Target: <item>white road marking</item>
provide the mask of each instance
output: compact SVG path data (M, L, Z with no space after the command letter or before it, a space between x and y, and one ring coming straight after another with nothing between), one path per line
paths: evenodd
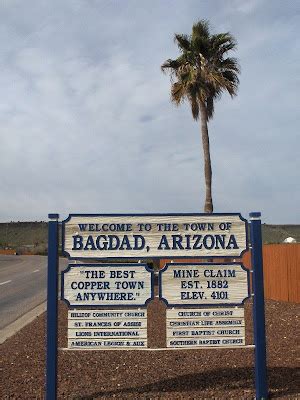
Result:
M35 273L41 270L37 269L33 271L31 272L33 273Z
M0 285L4 285L8 283L12 282L12 280L8 280L8 281L1 282Z

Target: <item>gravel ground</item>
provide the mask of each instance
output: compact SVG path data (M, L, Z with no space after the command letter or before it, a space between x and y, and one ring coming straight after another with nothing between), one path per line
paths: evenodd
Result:
M58 365L58 399L108 399L112 398L135 399L248 399L255 397L253 368L254 362L253 349L241 349L229 350L178 350L150 352L144 351L60 351ZM1 366L0 399L44 399L45 363L45 313L6 341L0 348ZM268 300L266 304L266 317L268 352L268 377L271 398L292 399L300 398L299 355L297 360L297 331L299 332L299 317L300 305ZM148 339L150 347L164 347L165 337L165 306L156 299L148 306ZM67 347L67 307L59 301L59 347ZM246 313L246 343L252 343L251 302L245 305Z

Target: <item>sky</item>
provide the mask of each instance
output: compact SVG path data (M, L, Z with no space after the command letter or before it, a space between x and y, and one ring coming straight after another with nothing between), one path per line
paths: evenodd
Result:
M234 55L241 65L240 85L237 98L231 99L227 93L216 103L214 119L209 124L213 179L214 212L240 212L246 219L250 211L262 211L262 222L277 224L300 224L300 138L299 131L300 1L253 0L62 0L1 0L0 8L0 222L47 220L48 213L59 213L62 220L72 213L178 213L203 212L205 191L200 121L193 121L189 103L176 108L170 101L170 79L160 71L160 66L167 58L175 58L180 54L173 40L175 33L191 34L192 24L201 19L209 19L213 33L230 32L237 38L238 48Z

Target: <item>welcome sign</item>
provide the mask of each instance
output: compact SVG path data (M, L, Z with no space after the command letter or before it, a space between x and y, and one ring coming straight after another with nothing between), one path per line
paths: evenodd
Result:
M223 257L227 256L238 257L247 249L247 221L238 214L151 214L89 215L71 214L63 223L63 251L71 258L132 258L175 257Z
M133 306L144 307L150 300L154 298L154 272L145 264L136 263L138 264L76 264L70 265L67 269L62 272L61 291L61 298L70 306L99 306L103 307L112 306Z
M193 305L195 306L229 304L241 304L250 296L249 279L249 271L244 268L242 264L236 263L226 264L222 263L218 264L204 263L169 263L159 273L159 297L169 306L188 306Z
M133 264L117 263L95 264L93 260L132 258L138 259L165 258L194 258L239 257L248 249L247 222L239 213L217 214L71 214L62 223L62 245L64 254L73 260L85 259L86 263L69 265L62 273L61 297L69 305L67 347L62 350L148 350L147 325L147 306L154 298L154 273L144 264L139 263ZM260 212L252 212L250 217L253 306L254 345L246 344L244 311L242 306L245 300L250 297L249 284L249 272L240 263L196 263L180 262L167 264L159 274L159 298L166 303L166 347L151 350L218 348L255 348L256 398L267 398L266 356L261 225ZM49 214L47 309L47 370L46 379L47 399L57 399L57 308L59 261L59 214Z

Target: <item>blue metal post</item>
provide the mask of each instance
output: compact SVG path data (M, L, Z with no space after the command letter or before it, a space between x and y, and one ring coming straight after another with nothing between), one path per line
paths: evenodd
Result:
M48 258L47 291L47 346L46 369L46 400L56 400L57 396L57 323L58 315L57 311L58 293L58 249L59 243L58 238L59 224L58 222L59 214L49 214L48 216L50 220L48 224Z
M267 370L266 357L266 346L265 323L264 292L263 269L262 243L261 224L261 212L253 212L249 214L251 224L250 225L251 244L252 244L251 258L253 273L253 290L254 294L253 309L254 340L255 342L255 377L256 399L262 400L268 398Z

